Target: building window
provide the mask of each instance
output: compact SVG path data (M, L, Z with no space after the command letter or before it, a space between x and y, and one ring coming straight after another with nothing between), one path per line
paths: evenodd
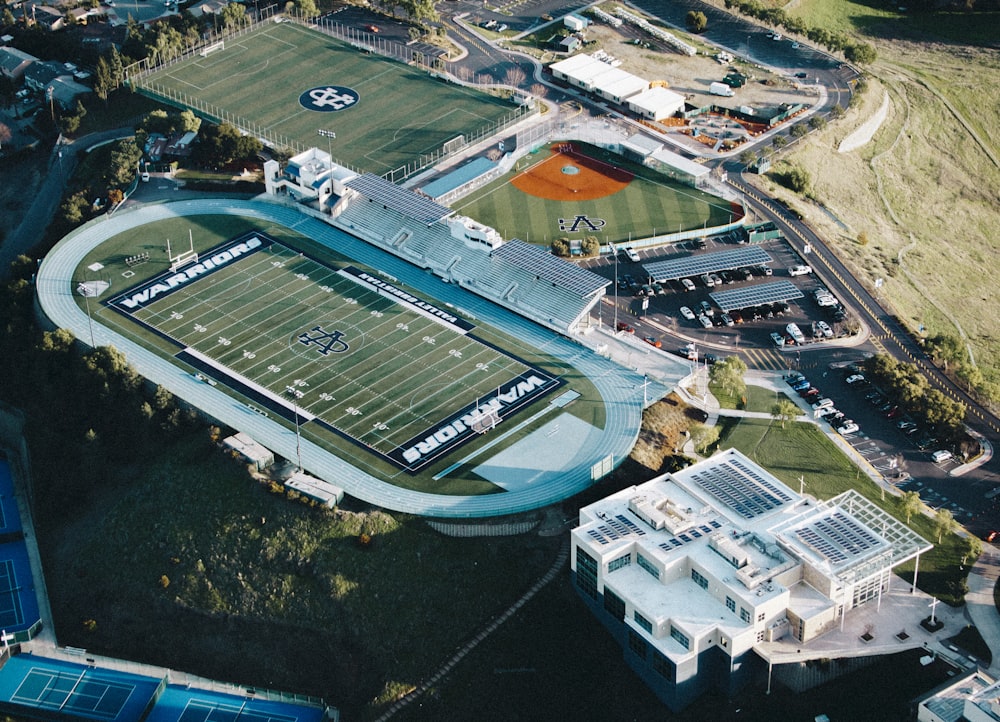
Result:
M609 589L605 586L604 593L604 606L605 610L619 621L624 621L626 606L624 601Z
M647 633L652 634L652 623L637 611L634 611L634 619L638 625L644 629Z
M633 652L644 660L646 657L646 650L647 646L643 638L634 631L630 629L629 632L629 647Z
M764 612L759 612L757 618L757 622L763 622L765 619L766 613Z
M686 650L690 649L690 641L688 637L671 624L670 632L670 636L683 646Z
M631 561L631 553L622 556L609 562L608 567L609 573L630 565Z
M637 563L642 568L657 579L660 579L660 572L658 568L641 554L637 554Z
M765 631L759 631L756 636L756 640L758 644L764 642L765 638Z
M596 560L580 548L577 548L577 567L576 582L581 591L595 600L597 597L597 564Z
M735 613L736 607L735 600L727 596L726 599L726 606L730 611Z
M699 573L696 569L691 569L691 577L694 582L704 589L708 589L708 581L706 577Z
M673 663L661 654L654 653L652 661L652 669L668 681L675 682L674 667Z
M746 623L750 623L752 618L750 612L741 606L740 611L740 617L742 621Z

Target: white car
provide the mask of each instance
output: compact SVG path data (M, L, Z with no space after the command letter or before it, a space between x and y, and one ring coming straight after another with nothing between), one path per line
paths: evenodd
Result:
M712 320L707 316L701 313L697 318L701 325L705 328L711 328L713 325Z
M848 384L853 384L865 381L865 377L860 374L855 374L847 377L846 382Z
M827 398L822 398L812 405L812 410L817 411L824 409L833 407L834 403L831 399Z
M682 317L688 320L695 320L696 317L694 313L690 308L686 306L682 306L680 309L680 313Z
M821 320L816 323L817 328L820 332L824 338L832 338L834 334L830 326L824 321ZM862 377L857 380L863 380L863 375ZM848 383L852 383L850 380Z
M629 246L624 249L624 251L628 259L633 262L639 262L641 259L639 255L633 248Z
M931 453L931 460L935 463L941 463L948 460L952 458L952 453L947 450L939 450Z
M797 265L789 268L788 271L789 275L794 277L795 276L806 275L812 273L811 267L807 265Z
M843 424L836 429L839 433L843 435L855 433L859 431L859 426L854 422L849 420Z

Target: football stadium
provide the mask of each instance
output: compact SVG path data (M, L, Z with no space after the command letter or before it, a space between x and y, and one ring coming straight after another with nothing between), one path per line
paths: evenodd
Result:
M638 432L644 400L666 392L552 329L422 269L328 223L286 205L259 201L193 200L137 208L80 229L61 241L45 260L36 279L41 306L50 319L92 345L114 344L140 373L218 421L240 431L314 475L356 497L391 509L444 517L492 516L537 508L584 490L630 451ZM533 292L542 300L547 285L558 303L562 300L555 285L546 282ZM590 297L577 300L577 312L586 313ZM578 279L575 267L557 261L570 269L567 285ZM513 261L497 273L519 273ZM468 248L469 259L485 254Z

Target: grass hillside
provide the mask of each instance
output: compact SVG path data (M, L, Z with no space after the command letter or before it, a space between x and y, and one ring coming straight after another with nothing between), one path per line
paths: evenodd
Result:
M1000 332L993 313L1000 296L987 275L1000 246L996 231L1000 188L1000 58L996 50L999 13L897 13L860 3L828 0L794 0L784 11L810 25L846 32L877 47L879 59L868 69L867 88L841 121L797 144L785 159L811 171L814 197L842 221L839 225L816 207L806 211L809 222L822 228L859 277L873 287L876 278L884 279L881 297L914 331L923 325L927 336L945 334L961 338L983 378L980 385L993 400L1000 400ZM887 94L890 104L887 118L871 141L854 152L839 153L836 148L847 135L875 114Z

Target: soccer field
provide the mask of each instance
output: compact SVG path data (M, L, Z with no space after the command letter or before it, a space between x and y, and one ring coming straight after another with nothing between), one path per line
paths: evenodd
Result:
M337 133L329 147L335 160L356 169L381 174L419 160L421 156L438 152L444 143L461 135L469 137L488 131L523 111L511 102L431 77L426 71L363 52L322 33L291 22L270 23L239 37L225 39L225 47L204 56L196 55L136 79L141 91L235 124L252 133L285 139L303 149L314 146L327 148L327 139L318 136L319 129ZM309 103L309 91L329 87L346 89L355 94L343 107Z
M477 338L474 325L436 304L417 297L390 282L349 265L331 267L280 244L262 232L250 232L201 254L198 261L159 275L106 300L106 305L176 344L178 357L201 371L204 377L236 388L260 405L306 424L319 425L414 473L487 428L558 387L562 382Z

